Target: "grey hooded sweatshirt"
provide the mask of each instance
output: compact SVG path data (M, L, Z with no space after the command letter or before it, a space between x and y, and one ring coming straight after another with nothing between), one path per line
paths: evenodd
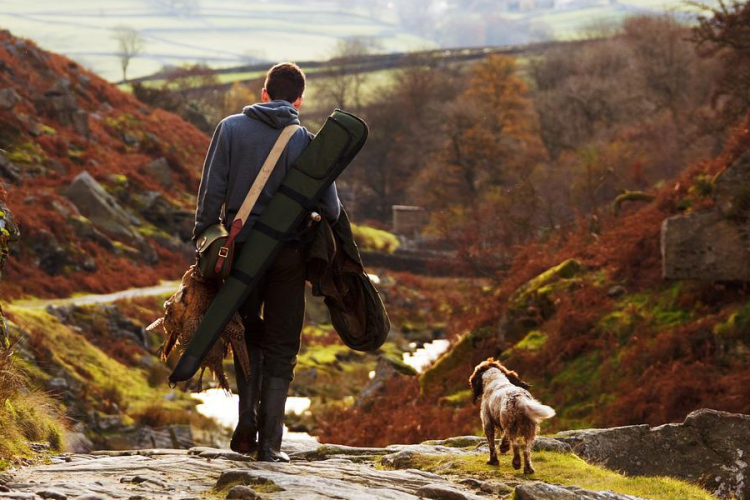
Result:
M222 205L225 205L224 224L229 227L283 128L288 125L300 123L297 110L287 101L276 100L268 103L260 103L245 107L242 114L231 115L220 122L215 131L204 163L198 198L193 237L193 241L211 225L217 223L222 213ZM236 241L245 242L251 228L277 190L292 164L310 142L314 136L303 127L293 135L263 190ZM321 197L322 215L333 224L338 218L341 211L335 183Z

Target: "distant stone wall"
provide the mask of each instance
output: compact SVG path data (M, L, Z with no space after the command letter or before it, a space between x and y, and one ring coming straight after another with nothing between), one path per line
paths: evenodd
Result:
M715 186L715 207L707 211L668 218L663 222L661 234L661 247L663 262L663 275L665 279L686 280L730 281L750 281L750 150L742 156L721 175Z
M392 214L393 232L398 235L413 238L419 235L427 225L429 221L429 215L423 207L399 205L392 205Z

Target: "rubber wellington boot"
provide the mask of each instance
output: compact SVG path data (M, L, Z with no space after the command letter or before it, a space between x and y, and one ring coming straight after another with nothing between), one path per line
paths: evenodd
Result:
M250 364L250 371L249 380L245 378L239 368L236 373L239 398L239 420L230 443L231 450L239 453L254 454L257 450L258 417L262 378L263 355L261 349L250 349L249 350ZM240 367L236 362L235 366Z
M262 385L259 421L259 442L257 460L264 462L289 462L289 456L281 451L281 446L283 434L283 422L285 411L285 407L290 381L284 378L272 377L264 377Z

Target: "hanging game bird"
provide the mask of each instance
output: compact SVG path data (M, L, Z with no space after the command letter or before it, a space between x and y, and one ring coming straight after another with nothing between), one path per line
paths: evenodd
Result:
M165 314L146 328L150 331L162 326L166 337L160 349L160 359L165 362L176 346L181 353L195 333L220 286L216 281L204 279L192 265L183 276L179 289L164 304ZM202 390L202 380L204 369L209 368L223 389L231 390L223 368L223 360L233 351L236 355L243 374L247 377L250 372L250 363L244 336L244 328L239 314L236 312L222 334L221 341L216 343L202 363L199 381L199 391Z

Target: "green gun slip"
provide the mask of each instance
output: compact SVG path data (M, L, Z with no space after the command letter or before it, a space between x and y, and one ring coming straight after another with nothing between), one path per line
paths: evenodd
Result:
M336 109L328 118L316 136L293 164L278 190L252 228L239 256L235 257L231 272L206 312L205 316L169 378L170 385L189 380L197 371L214 344L220 337L231 318L246 300L285 242L315 208L321 196L351 162L365 144L368 134L368 128L364 121L353 115Z

